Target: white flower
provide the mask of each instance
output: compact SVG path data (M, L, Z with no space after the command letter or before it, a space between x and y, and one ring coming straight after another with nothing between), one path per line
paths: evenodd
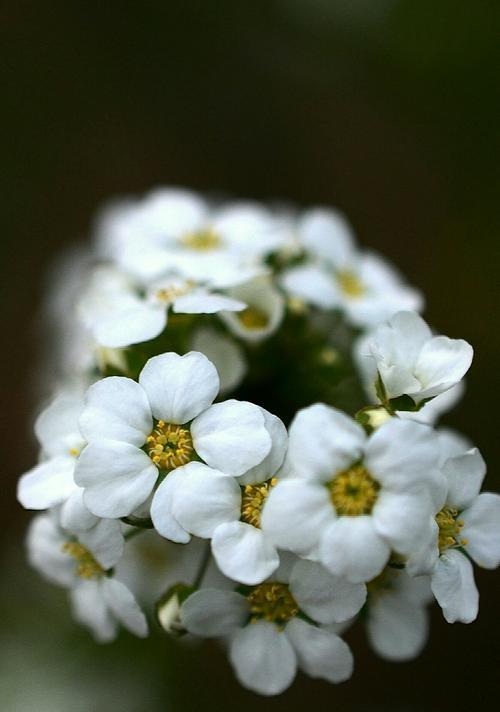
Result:
M479 596L474 580L472 561L483 568L492 569L500 566L500 495L479 492L486 472L485 462L477 448L469 448L467 442L448 431L443 431L440 436L443 458L442 468L447 484L447 490L437 514L420 551L415 553L408 562L408 571L413 574L430 571L432 591L443 611L445 619L450 623L457 622L470 623L477 617Z
M414 420L431 425L435 424L440 418L454 407L462 399L465 389L465 381L460 381L448 390L438 395L419 407L418 411L396 411L399 418ZM376 390L376 384L378 376L376 365L372 357L367 357L371 335L367 334L356 340L353 351L353 355L361 377L367 395L371 403L378 402Z
M168 313L170 308L176 313L202 314L215 313L222 311L240 311L246 307L243 302L212 292L184 279L169 277L151 284L143 297L130 278L114 268L101 266L92 273L89 283L78 304L78 314L85 327L90 331L97 344L110 348L123 348L132 344L144 342L154 338L164 331L168 321Z
M17 496L23 507L36 510L46 509L62 503L76 490L73 477L78 456L85 443L78 426L78 420L83 408L83 400L80 395L69 392L61 392L53 401L38 417L35 424L35 433L41 446L42 462L21 477L18 483Z
M377 576L388 562L391 550L407 555L419 545L419 537L427 526L432 510L430 491L441 488L442 475L438 471L439 449L431 428L417 423L393 419L381 426L369 438L357 423L340 411L322 404L316 404L299 412L292 423L289 436L289 445L284 470L289 476L279 482L269 495L262 517L262 529L277 546L307 557L317 559L334 574L342 576L353 582L367 581Z
M258 261L282 245L285 239L282 221L262 207L252 203L238 203L219 208L212 208L203 199L191 192L177 189L160 189L149 194L141 202L124 204L107 213L99 225L100 250L129 273L146 282L157 279L174 270L184 278L205 281L218 286L227 286L245 281L263 270Z
M175 482L169 477L158 487L151 510L151 516L157 530L163 533L167 511L184 531L202 538L211 538L214 557L221 571L231 579L247 584L260 583L274 572L279 564L279 557L275 546L266 537L260 527L261 514L270 490L276 484L275 475L281 466L286 452L287 434L283 423L275 416L262 409L266 428L272 441L271 451L260 464L238 478L231 478L199 462L192 462L176 471Z
M369 641L376 653L387 660L396 661L410 660L418 656L427 641L429 629L429 619L427 607L432 598L428 577L412 578L403 570L386 567L378 577L367 584L368 593L365 623Z
M444 393L459 383L471 365L474 349L463 339L453 339L443 336L434 336L425 321L416 313L403 311L396 314L386 323L379 325L370 338L363 342L362 351L358 350L358 361L367 383L375 384L379 377L384 392L378 395L390 400L404 395L410 396L416 404Z
M229 296L246 304L246 308L238 313L221 312L220 317L232 332L237 336L247 341L258 342L276 332L284 318L285 304L283 296L272 284L271 280L266 277L260 277L251 281L228 290Z
M247 372L247 364L241 347L232 339L219 333L213 329L202 327L194 332L191 342L192 350L202 352L216 366L220 381L220 392L223 393L235 390L243 380Z
M289 294L322 309L341 309L355 326L374 326L400 309L422 310L423 300L421 294L405 285L397 273L385 260L371 252L358 252L351 229L341 214L325 209L313 209L305 212L298 222L296 230L307 255L311 258L303 264L291 268L284 273L281 283Z
M210 467L233 476L239 476L262 461L271 448L271 439L266 429L264 417L259 407L249 403L230 400L212 405L219 389L219 379L215 367L203 354L191 352L183 356L169 353L151 358L141 372L138 383L126 377L108 377L91 386L86 397L86 404L80 419L80 428L88 443L78 460L75 476L76 483L85 489L83 497L86 506L97 516L115 518L131 514L148 499L161 473L167 474L162 485L162 492L174 486L176 479L181 476L180 467L200 458ZM185 532L175 521L167 508L162 514L160 534L176 541L187 541Z
M366 595L364 586L348 584L325 573L320 566L311 562L299 562L289 577L284 570L277 572L273 579L250 589L245 596L236 592L211 589L200 590L189 597L181 609L181 621L185 628L192 633L203 637L228 637L230 661L241 684L254 691L264 695L277 695L292 683L298 667L313 678L320 678L336 683L347 680L353 672L353 658L349 647L338 635L302 619L300 612L306 612L309 619L328 622L353 616L363 605Z
M115 638L120 624L139 637L145 637L148 632L147 622L129 590L120 582L106 574L106 570L115 564L121 556L121 548L117 547L113 552L105 535L94 541L92 549L82 544L81 538L77 540L58 526L54 518L49 515L40 515L32 521L27 538L29 561L46 578L70 590L70 596L74 617L80 623L90 628L98 642L108 642ZM114 526L116 522L108 522L108 526Z

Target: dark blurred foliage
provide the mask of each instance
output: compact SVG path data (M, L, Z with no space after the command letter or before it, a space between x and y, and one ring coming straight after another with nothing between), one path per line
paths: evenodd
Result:
M500 153L498 76L500 68L500 3L496 0L376 0L158 1L97 3L55 0L49 3L19 0L2 3L3 228L1 242L2 287L3 469L2 538L8 546L20 539L28 518L14 502L15 479L36 457L30 434L33 399L29 389L36 363L36 324L46 270L59 249L86 235L97 206L113 195L140 192L163 182L242 196L338 205L350 217L362 243L382 252L428 295L427 318L443 332L470 340L477 350L465 400L447 420L478 443L490 465L489 488L500 489L497 423L497 395L499 346L496 294L498 272ZM398 666L374 659L358 631L354 636L357 670L352 681L336 688L303 678L280 700L262 700L239 689L216 647L208 646L192 656L168 644L124 643L95 651L85 633L67 633L59 641L69 657L73 647L87 646L87 664L120 666L122 658L138 657L137 669L144 673L144 703L130 708L140 712L159 709L302 709L309 705L347 710L459 710L486 704L497 689L500 584L497 573L479 573L483 607L474 626L447 626L436 612L430 644L417 662ZM10 583L3 613L24 620L43 639L54 623L33 598L23 603ZM170 708L148 698L151 680L162 678ZM8 583L23 566L17 551L1 574ZM28 589L35 576L24 572L20 579ZM23 628L10 620L10 633Z

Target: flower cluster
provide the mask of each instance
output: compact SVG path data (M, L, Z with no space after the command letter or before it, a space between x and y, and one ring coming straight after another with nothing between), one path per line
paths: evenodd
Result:
M46 401L34 425L40 448L39 463L19 479L18 499L26 509L38 510L27 536L28 559L43 576L69 590L73 615L101 642L113 640L121 627L142 638L155 630L173 635L224 639L235 674L243 686L265 695L279 694L290 685L297 671L338 684L353 673L353 654L341 635L356 622L363 624L374 651L389 661L415 658L427 641L427 608L434 597L448 622L472 622L479 611L472 563L490 569L500 565L500 495L480 492L486 468L481 454L463 437L436 424L461 395L474 352L466 341L435 335L419 314L424 300L382 257L360 249L343 215L320 207L302 212L247 203L221 204L180 189L161 189L142 199L115 203L100 216L88 247L70 254L54 277L45 313L48 345L39 380Z

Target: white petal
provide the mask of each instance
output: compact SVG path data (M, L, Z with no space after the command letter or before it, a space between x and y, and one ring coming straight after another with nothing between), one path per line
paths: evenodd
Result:
M275 476L282 464L286 453L288 442L288 436L287 431L282 421L276 416L261 408L263 414L265 419L265 426L272 440L272 445L269 453L260 464L252 468L238 479L240 484L256 484L267 480Z
M75 480L78 485L85 488L84 503L95 516L114 518L129 515L147 499L151 492L158 476L158 470L147 455L136 447L122 442L108 440L93 442L86 447L79 458L75 474Z
M386 491L382 491L373 509L372 514L376 532L396 551L401 554L409 554L418 547L428 527L429 518L434 514L429 498L425 492L419 493L406 493Z
M339 410L322 404L315 404L299 411L290 426L288 450L284 469L298 477L318 480L324 482L331 480L337 473L359 459L366 439L363 429L351 418Z
M429 517L426 528L421 538L421 545L411 552L406 561L406 570L410 576L420 576L423 574L431 574L433 571L438 559L439 553L438 543L439 529L434 517Z
M329 209L319 208L313 208L304 213L298 223L297 228L301 242L307 250L316 256L328 262L337 269L347 269L356 259L354 236L351 226L340 212Z
M354 583L360 583L368 581L376 577L383 569L389 558L390 548L375 531L374 524L372 517L363 515L350 517L344 516L329 525L323 535L320 547L320 560L332 574L344 577Z
M63 528L69 531L76 532L84 531L98 524L99 518L90 512L83 502L84 489L75 485L74 490L71 495L63 505L60 512L61 524Z
M205 328L200 328L195 333L191 342L192 348L205 354L210 361L216 366L220 380L220 389L221 393L233 390L238 387L245 375L247 368L244 356L242 350L238 344L232 339L220 334L214 330Z
M66 540L63 533L59 529L52 518L47 515L39 515L33 519L29 527L27 537L28 558L31 565L46 579L64 587L72 587L75 583L75 560L62 549Z
M321 628L313 626L299 619L292 619L286 627L286 635L290 640L296 652L300 668L311 677L324 679L333 683L339 683L351 678L354 666L354 660L349 646L336 634Z
M245 597L236 592L213 589L202 589L192 594L182 605L180 616L183 626L192 634L204 637L222 637L243 626L249 615L249 606Z
M70 454L70 450L80 450L85 441L79 432L78 421L83 408L83 399L79 394L62 393L38 416L34 427L36 435L45 453L51 457Z
M191 431L196 452L208 465L229 475L239 476L261 462L271 450L272 440L265 426L265 419L261 409L255 405L244 401L229 400L213 405L193 421Z
M108 606L118 621L129 631L139 637L143 638L148 635L148 627L146 619L139 607L134 597L125 585L113 578L105 578L103 581L103 589L105 598Z
M280 280L285 291L290 295L322 309L332 309L341 305L341 297L335 283L333 274L323 267L318 266L311 264L306 264L286 270Z
M468 543L465 548L467 552L480 567L491 569L500 566L500 496L492 493L481 493L474 501L470 507L460 514L464 524L461 534Z
M450 623L458 622L469 623L476 619L478 612L479 595L475 584L472 564L463 554L456 550L450 550L441 555L435 569L431 582L432 591L442 609L445 619Z
M80 418L80 426L82 433L88 442L98 439L106 439L126 442L139 447L143 445L153 426L151 412L145 392L135 381L124 377L108 377L96 383L90 387L86 395L84 410Z
M423 347L415 368L415 374L423 385L422 389L419 394L421 398L431 397L447 390L461 380L470 367L473 356L473 349L466 341L459 339L451 339L441 336L431 338Z
M188 422L207 408L214 401L219 389L219 380L215 366L202 354L197 352L190 352L183 356L173 353L166 353L149 359L142 371L139 378L139 382L144 389L148 397L154 417L170 423L181 424Z
M186 531L202 538L210 538L217 526L225 522L237 521L240 517L241 503L241 489L235 480L199 462L192 462L183 467L183 476L179 478L173 493L172 510L173 516Z
M394 593L383 593L370 604L367 622L367 632L370 643L376 653L387 660L398 661L410 660L418 656L427 641L429 624L427 612L424 607L417 606L412 602Z
M296 655L286 635L278 630L274 624L263 621L258 621L237 631L231 643L229 657L239 681L244 687L264 695L276 695L284 691L291 683L295 676L297 665Z
M176 487L182 480L184 472L184 467L179 467L168 474L159 486L154 494L151 505L151 518L155 528L158 533L165 538L177 543L188 543L191 539L190 535L176 520L172 513L173 497Z
M59 456L38 465L22 476L19 480L17 488L17 497L22 506L28 509L46 509L64 502L76 488L73 477L76 461L74 457Z
M124 304L118 309L114 309L108 314L102 316L93 324L92 333L98 344L109 348L123 348L150 340L161 334L167 324L167 313L165 307L159 304L151 304L140 299L134 299L128 304Z
M110 642L115 639L118 627L116 622L110 611L103 594L102 581L94 580L82 580L71 592L70 597L73 616L77 622L89 628L98 642L103 643Z
M243 310L246 306L244 302L220 294L210 293L202 290L198 290L179 297L174 301L173 310L176 313L204 314L211 314L226 311L237 312Z
M438 442L433 430L428 426L411 421L404 421L394 418L381 426L370 438L366 447L365 462L367 468L371 473L384 487L399 491L407 491L413 489L419 489L428 482L439 479L438 467L440 455Z
M271 491L262 511L261 524L263 532L276 546L293 551L298 554L308 555L315 549L326 526L334 519L335 513L330 501L326 488L319 484L298 479L286 479L279 482Z
M478 495L486 473L486 465L482 456L478 449L474 448L460 455L448 459L443 466L443 472L447 480L448 488L447 503L451 506L461 510L468 506Z
M116 520L102 519L93 527L80 533L78 537L81 544L91 551L96 560L99 562L104 569L108 569L114 566L121 558L124 551L125 543L121 528L120 522Z
M279 567L279 557L275 547L268 541L262 531L244 522L233 521L221 525L215 529L212 540L212 551L218 566L225 575L235 581L248 585L254 585L260 583L270 576Z
M345 622L357 614L365 603L367 593L365 584L353 584L342 578L332 575L320 564L309 561L299 561L293 569L290 581L290 589L301 609L313 620L323 624Z

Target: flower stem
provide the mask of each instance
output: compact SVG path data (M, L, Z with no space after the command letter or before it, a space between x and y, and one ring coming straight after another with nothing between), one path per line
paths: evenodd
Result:
M204 552L200 562L199 570L193 583L193 588L199 588L207 571L208 566L211 559L211 552L210 543L208 540L206 543Z

